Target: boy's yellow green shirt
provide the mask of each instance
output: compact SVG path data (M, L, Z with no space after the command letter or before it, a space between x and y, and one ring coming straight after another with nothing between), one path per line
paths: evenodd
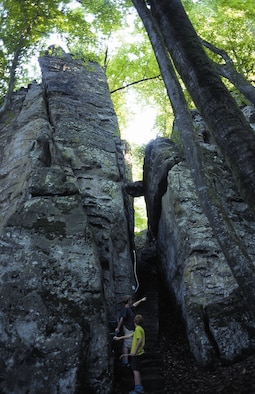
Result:
M142 343L138 350L137 354L138 356L144 354L145 338L145 334L144 329L140 326L136 326L133 336L132 344L131 349L131 353L133 353L136 347L138 339L142 339Z

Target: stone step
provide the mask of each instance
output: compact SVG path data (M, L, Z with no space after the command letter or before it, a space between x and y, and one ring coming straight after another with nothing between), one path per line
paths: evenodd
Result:
M150 393L154 393L155 391L160 392L164 392L165 390L165 382L163 378L161 378L150 376L152 377L144 377L143 380L142 380L145 391Z

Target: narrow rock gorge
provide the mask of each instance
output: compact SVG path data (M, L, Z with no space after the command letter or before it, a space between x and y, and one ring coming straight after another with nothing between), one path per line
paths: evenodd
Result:
M158 286L164 283L182 316L191 352L198 365L206 367L218 363L232 363L255 352L255 325L240 291L201 207L180 144L175 139L157 138L146 147L144 166L144 179L137 183L132 182L131 169L127 157L130 153L128 144L121 138L105 75L99 65L92 62L84 63L63 52L60 57L47 54L39 59L42 75L42 83L34 82L13 94L10 109L1 117L0 134L1 163L0 168L0 276L1 280L0 301L0 330L1 352L0 392L6 394L16 393L109 394L115 392L117 354L111 341L123 296L131 293L134 297L148 295L149 301L142 311L147 318L148 371L152 368L154 373L147 373L146 392L164 393L164 386L157 367L150 362L156 358L158 367L160 356L157 344L159 331L158 318ZM200 143L214 182L224 198L222 203L240 239L254 261L255 248L254 241L255 226L254 217L236 190L233 180L215 145L207 138L204 124L195 110L193 117L201 136ZM143 194L145 198L148 216L148 232L145 244L136 248L134 237L134 218L133 199ZM247 106L244 111L250 123L255 124L255 109ZM138 276L140 287L136 293ZM154 322L149 321L152 312Z

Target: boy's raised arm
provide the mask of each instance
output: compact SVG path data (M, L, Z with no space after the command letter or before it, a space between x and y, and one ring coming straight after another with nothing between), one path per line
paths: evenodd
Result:
M134 307L138 306L140 303L146 301L147 297L143 297L143 298L139 300L134 303L133 304Z

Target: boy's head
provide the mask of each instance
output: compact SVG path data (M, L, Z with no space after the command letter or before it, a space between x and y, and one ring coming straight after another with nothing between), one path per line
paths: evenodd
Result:
M136 314L138 315L135 315L134 319L134 323L137 325L141 325L143 324L143 320L144 320L141 314Z
M130 303L132 303L132 299L131 295L126 295L123 300L123 301L125 304Z

